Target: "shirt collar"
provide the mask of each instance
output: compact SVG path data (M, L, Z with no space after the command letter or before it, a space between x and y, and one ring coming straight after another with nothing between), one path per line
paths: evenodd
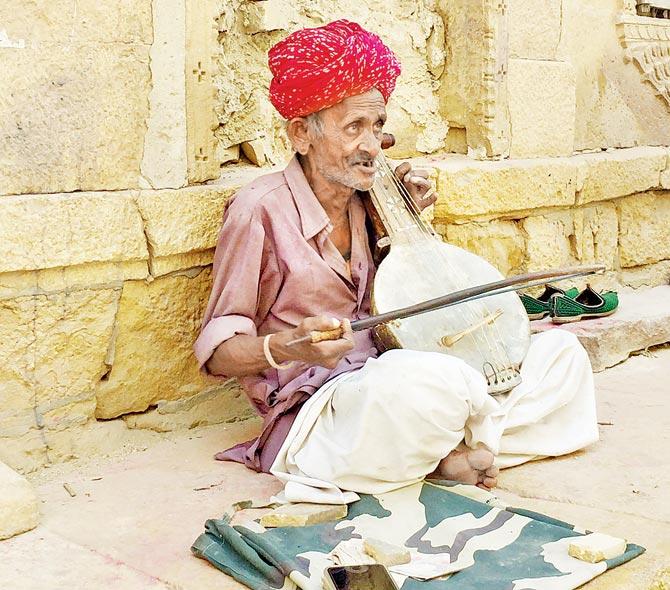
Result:
M296 154L291 160L283 173L292 195L301 220L302 230L303 236L308 240L312 238L324 229L328 228L332 229L331 223L327 214L313 192L305 176L301 165Z

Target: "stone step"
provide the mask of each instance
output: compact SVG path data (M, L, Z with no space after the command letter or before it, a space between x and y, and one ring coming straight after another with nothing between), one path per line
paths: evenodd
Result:
M555 325L548 319L531 322L531 332L538 333L553 329L564 329L575 334L588 352L594 371L599 372L628 358L631 353L655 346L670 342L670 285L666 285L647 289L642 289L630 292L621 292L619 296L620 302L618 310L609 317L584 320L571 324Z
M6 539L15 535L31 530L37 526L39 517L38 502L36 494L30 483L23 477L4 464L0 462L0 540Z

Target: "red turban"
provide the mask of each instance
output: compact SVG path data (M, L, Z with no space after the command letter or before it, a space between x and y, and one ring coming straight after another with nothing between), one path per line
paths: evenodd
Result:
M365 30L357 24L346 20L338 20L321 27L303 29L293 33L269 50L269 66L273 76L270 86L270 101L285 119L308 115L336 104L345 98L366 92L374 88L379 89L386 103L395 87L396 79L401 71L399 62L393 53L378 36Z

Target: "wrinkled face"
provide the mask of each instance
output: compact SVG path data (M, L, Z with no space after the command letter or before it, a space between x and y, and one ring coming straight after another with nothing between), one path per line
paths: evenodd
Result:
M328 181L361 191L367 191L372 187L375 173L374 160L381 148L382 129L386 119L385 103L381 93L374 89L362 94L347 98L336 105L320 112L320 116L323 129L322 134L310 142L310 155L318 172Z

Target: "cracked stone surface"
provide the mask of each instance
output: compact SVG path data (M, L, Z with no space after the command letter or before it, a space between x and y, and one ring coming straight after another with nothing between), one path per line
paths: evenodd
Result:
M281 487L272 476L255 474L240 465L213 461L213 453L237 441L247 440L258 432L259 422L254 419L239 423L213 426L159 437L145 451L120 452L114 456L58 465L30 476L41 501L41 523L35 530L0 543L0 587L16 590L42 590L46 588L88 589L100 587L128 590L158 588L241 590L242 586L189 553L190 544L199 535L207 518L221 515L232 502L249 499L262 504ZM622 364L596 375L602 441L585 450L564 458L539 461L502 472L499 495L509 504L543 512L584 527L627 539L647 547L645 555L603 575L583 587L589 590L648 590L657 571L670 566L670 512L667 502L667 457L670 452L670 418L667 407L670 348L653 350L650 356L634 356ZM63 486L65 482L76 493L72 497Z

